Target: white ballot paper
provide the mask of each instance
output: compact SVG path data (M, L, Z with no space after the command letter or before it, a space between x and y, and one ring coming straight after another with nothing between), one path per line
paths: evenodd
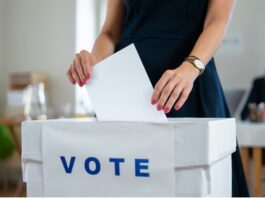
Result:
M96 114L99 121L128 121L167 122L167 117L163 111L157 111L156 106L151 105L151 99L153 91L152 85L134 45L133 44L118 52L94 66L94 77L86 86L93 106Z

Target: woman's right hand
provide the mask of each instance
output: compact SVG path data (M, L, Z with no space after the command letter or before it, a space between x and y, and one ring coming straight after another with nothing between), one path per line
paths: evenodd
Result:
M77 83L80 87L84 86L92 76L92 68L96 63L96 58L92 54L85 50L82 50L80 53L76 54L72 64L71 65L67 72L67 75L68 79L73 85Z

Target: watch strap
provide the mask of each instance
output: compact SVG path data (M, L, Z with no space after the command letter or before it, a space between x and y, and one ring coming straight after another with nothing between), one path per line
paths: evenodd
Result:
M187 57L186 56L185 61L186 61L190 63L195 67L200 70L198 71L200 72L199 75L200 75L204 72L205 68L205 65L203 69L198 67L195 63L196 60L200 61L202 64L202 61L197 57L192 55Z

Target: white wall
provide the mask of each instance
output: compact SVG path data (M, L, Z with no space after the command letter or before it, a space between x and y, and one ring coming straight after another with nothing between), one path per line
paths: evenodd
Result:
M68 83L65 74L67 69L72 61L75 50L75 0L47 0L43 1L29 0L17 1L19 0L4 0L4 10L5 22L3 27L4 33L4 42L3 61L5 77L4 76L5 81L4 86L7 87L7 77L10 72L23 71L44 72L49 78L49 91L52 106L57 106L69 102L74 103L74 87Z
M233 19L231 25L227 34L228 44L224 45L217 54L216 58L219 72L222 82L224 89L243 88L248 88L250 85L253 78L260 75L264 74L265 70L265 60L264 62L265 52L264 48L265 44L265 27L264 23L265 17L265 0L256 0L252 1L248 0L238 0Z
M0 117L3 112L4 94L4 89L3 82L4 84L3 76L4 78L3 69L3 16L4 18L3 13L3 4L4 0L0 0Z

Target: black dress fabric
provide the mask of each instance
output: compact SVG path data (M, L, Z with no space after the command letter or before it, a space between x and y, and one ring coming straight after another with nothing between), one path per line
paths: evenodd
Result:
M194 46L203 29L205 17L207 12L208 0L124 0L126 12L122 32L122 37L116 48L117 51L133 43L134 43L140 56L151 81L154 86L166 70L170 69L174 69L178 67L190 53ZM228 118L230 115L224 96L220 81L216 69L214 59L212 59L207 65L204 73L195 80L193 89L188 99L182 108L178 111L172 110L167 117L195 117ZM233 182L232 191L232 196L249 196L241 162L239 151L237 147L237 151L232 156Z

